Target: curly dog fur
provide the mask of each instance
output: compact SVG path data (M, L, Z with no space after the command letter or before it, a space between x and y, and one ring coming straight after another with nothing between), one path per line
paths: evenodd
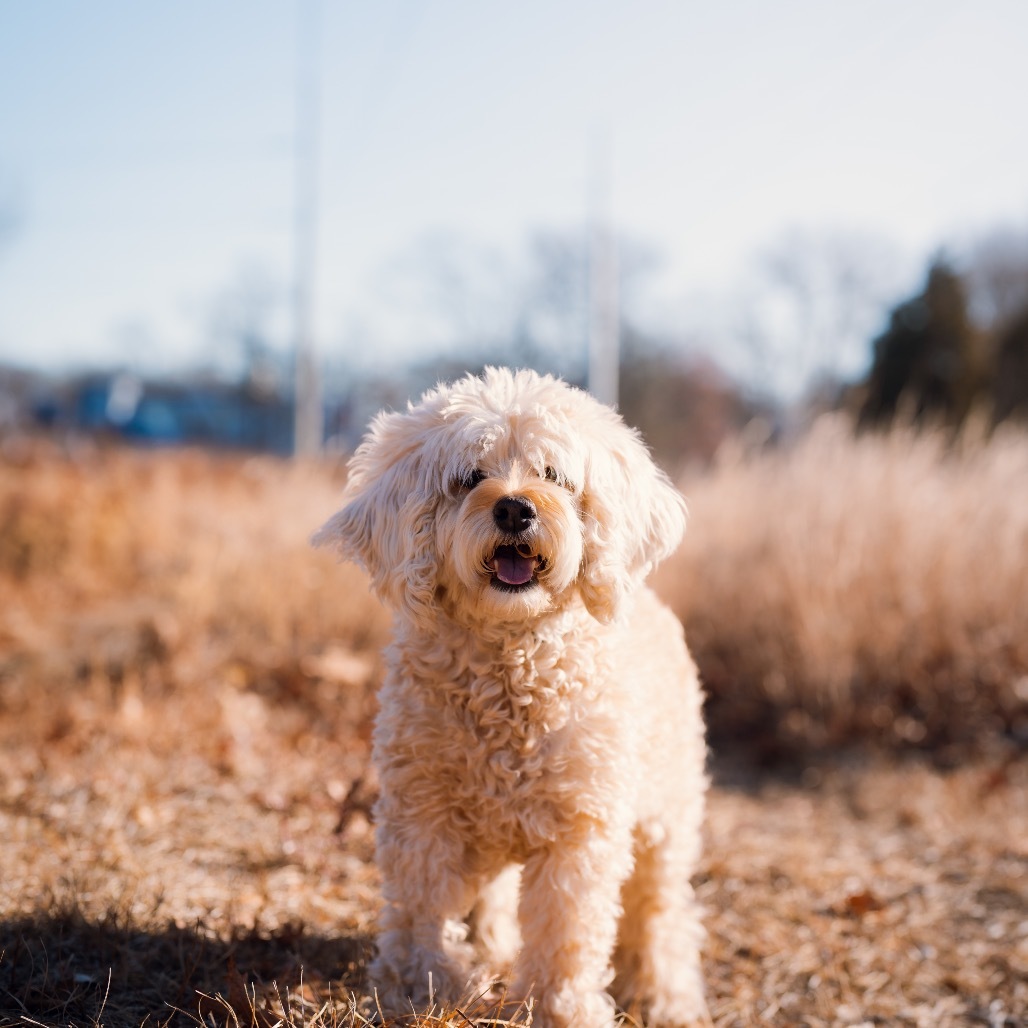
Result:
M383 790L376 807L377 855L383 879L384 905L372 974L383 1010L401 1015L439 1000L456 1001L497 973L509 980L508 997L534 999L534 1025L602 1028L613 1024L616 1004L652 1025L688 1025L704 1016L699 954L703 934L688 878L698 858L706 781L700 686L678 622L643 584L646 574L678 545L686 522L684 504L635 434L613 411L559 380L525 371L490 370L429 392L406 412L379 414L351 462L344 506L315 537L367 568L378 595L395 611L395 632L375 730L374 757Z

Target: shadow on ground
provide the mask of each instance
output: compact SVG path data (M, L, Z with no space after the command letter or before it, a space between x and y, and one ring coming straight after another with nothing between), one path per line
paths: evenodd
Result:
M155 1025L238 1024L262 1026L273 1022L266 1010L298 1004L319 1008L327 1002L339 1003L349 989L359 994L372 941L364 934L331 938L307 934L299 927L286 926L271 933L242 933L228 941L207 937L200 928L182 928L171 925L142 930L111 921L93 922L75 910L0 923L0 1025Z

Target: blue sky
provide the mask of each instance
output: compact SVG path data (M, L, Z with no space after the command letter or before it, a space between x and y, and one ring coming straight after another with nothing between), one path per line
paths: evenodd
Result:
M1028 136L1023 129L1028 83L1028 5L1018 0L895 0L674 2L382 0L354 4L322 0L321 137L316 323L320 348L334 357L355 345L386 358L408 354L420 341L417 310L398 310L389 270L440 233L511 253L536 229L576 230L586 220L596 139L608 141L611 211L619 229L652 245L662 258L646 301L673 330L719 346L716 309L726 318L756 253L786 233L858 233L888 241L907 280L934 248L1001 224L1028 228ZM123 0L0 0L0 208L13 212L16 228L0 240L0 359L54 367L116 361L158 367L209 356L211 311L219 296L256 276L280 289L275 332L288 338L287 293L293 250L293 141L297 52L295 0L178 0L172 5Z

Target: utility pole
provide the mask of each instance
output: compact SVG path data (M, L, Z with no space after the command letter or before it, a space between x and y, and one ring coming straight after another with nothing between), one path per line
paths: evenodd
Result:
M591 394L602 403L615 406L618 401L620 345L619 274L617 247L611 212L611 147L608 135L601 138L598 134L594 138L590 156L589 267L589 328L588 387Z
M321 0L296 0L296 100L294 134L294 373L294 456L308 456L320 452L323 436L322 392L315 336L314 291L317 256L318 157L319 153Z

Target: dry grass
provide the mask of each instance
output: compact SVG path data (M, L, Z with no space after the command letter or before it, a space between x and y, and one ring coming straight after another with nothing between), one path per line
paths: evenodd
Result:
M1025 745L1028 731L1028 434L1009 429L989 438L970 429L955 444L946 433L898 429L887 435L868 434L854 439L845 420L827 416L793 447L767 452L730 446L713 472L686 485L692 516L685 546L659 574L658 583L685 622L710 694L709 716L716 738L746 738L771 756L794 753L797 748L834 749L854 743L927 748L951 762L984 745Z
M181 453L61 450L36 444L7 448L0 469L0 1025L360 1025L375 1014L363 977L378 896L362 787L379 647L388 627L359 574L306 547L307 534L335 506L339 469ZM1028 1006L1028 770L1015 744L1017 676L1024 675L1025 561L1025 442L1013 437L946 456L931 438L851 441L825 428L789 455L739 456L689 487L694 514L689 543L662 581L685 615L714 695L712 711L721 740L736 726L747 731L720 750L699 891L709 909L708 981L715 1025L1013 1025ZM836 740L911 741L902 717L925 726L918 744L975 740L959 766L944 771L920 758L813 760L810 753ZM771 777L735 757L766 753L768 738L803 754ZM421 1024L465 1024L490 1012L472 1007L418 1015ZM933 719L922 706L928 688L937 690ZM965 673L975 685L971 699L959 699ZM782 720L757 733L756 715Z

